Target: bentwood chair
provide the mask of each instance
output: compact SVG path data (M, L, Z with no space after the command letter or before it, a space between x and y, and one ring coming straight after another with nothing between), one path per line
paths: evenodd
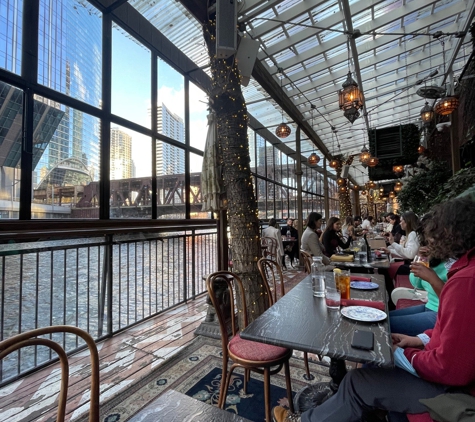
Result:
M60 325L36 329L31 331L19 334L0 342L0 360L4 359L7 355L23 347L40 345L51 348L59 357L61 369L61 377L59 397L58 399L57 422L63 422L65 419L67 398L69 379L69 364L67 354L61 345L54 341L48 338L43 338L39 336L49 335L55 333L71 333L85 340L90 352L91 368L90 398L89 415L89 422L99 422L99 358L96 345L92 337L86 332L74 326L64 326Z
M311 273L312 257L313 256L309 253L301 249L300 252L300 254L304 263L304 271L309 274Z
M289 361L292 355L292 350L276 346L241 339L239 331L248 325L248 313L243 283L237 274L226 271L219 271L208 276L207 281L208 293L216 312L220 326L223 358L222 365L222 374L218 406L223 409L226 401L227 392L233 372L237 368L244 368L244 379L243 392L247 395L247 383L250 379L250 372L253 371L264 375L264 389L266 422L271 422L270 375L276 374L284 367L289 408L293 411L292 393L289 366ZM270 290L265 280L263 280L266 292L270 296ZM242 326L238 328L238 315L241 316ZM228 363L230 359L233 362L228 372ZM228 330L229 324L231 328L230 335Z
M269 306L271 306L279 299L285 295L285 290L283 274L280 266L275 262L265 258L261 258L258 262L258 268L262 277L268 284L271 292L269 296L270 300ZM305 351L303 355L307 378L309 380L313 379L313 377L310 373L308 361L308 355ZM279 289L280 291L279 297L277 293ZM280 284L280 289L277 288Z
M277 241L275 238L269 237L263 237L261 240L261 245L267 247L263 249L263 257L271 259L277 262L278 261L277 256Z

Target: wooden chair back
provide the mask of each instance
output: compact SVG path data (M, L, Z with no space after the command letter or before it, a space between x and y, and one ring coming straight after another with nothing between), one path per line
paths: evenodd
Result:
M269 237L262 237L261 242L262 246L267 246L267 248L263 249L263 257L266 258L273 259L271 260L277 261L277 241L275 238Z
M93 338L86 332L74 326L55 326L40 328L27 332L16 335L0 342L0 360L4 359L7 355L23 347L40 345L48 347L57 353L59 357L61 369L61 379L59 396L58 401L57 422L63 422L65 419L67 398L69 379L69 364L67 354L61 345L51 339L39 337L56 333L72 333L83 339L86 343L90 351L91 367L90 401L89 414L89 422L99 422L99 358L97 348Z
M304 263L304 271L309 274L311 273L312 259L312 255L309 253L303 250L300 250L300 254L302 259Z
M269 288L270 296L269 294L270 301L268 305L269 307L273 304L281 297L285 295L284 279L281 267L277 262L265 258L261 258L258 262L258 268L262 277L266 282ZM279 290L281 292L278 294Z

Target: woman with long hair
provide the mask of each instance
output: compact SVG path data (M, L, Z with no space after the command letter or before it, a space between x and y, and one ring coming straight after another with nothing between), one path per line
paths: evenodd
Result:
M347 239L350 235L353 239L355 237L354 232L354 221L352 216L347 216L345 220L345 223L342 227L342 234L345 239Z
M305 230L301 238L301 249L306 252L314 256L322 256L324 265L330 266L331 262L329 258L324 254L324 246L320 241L317 232L320 228L322 224L322 215L316 212L311 212L307 218L307 225Z
M389 218L389 222L391 225L391 229L388 233L388 236L392 235L395 242L399 244L401 237L406 234L405 233L400 224L400 216L395 214L391 214Z
M388 238L389 246L386 248L381 248L393 259L387 271L382 270L378 271L385 276L385 285L390 298L394 287L393 281L397 274L406 275L410 275L410 264L418 252L420 245L417 232L418 226L418 218L414 212L410 211L402 214L400 222L401 227L405 232L407 236L402 236L399 245L395 240L391 233ZM395 306L390 299L388 303L390 310L394 310Z
M352 236L348 236L346 240L343 239L341 232L341 220L337 217L331 217L328 222L327 226L322 236L322 242L325 248L325 254L330 257L337 252L338 247L345 249L349 247L352 240Z

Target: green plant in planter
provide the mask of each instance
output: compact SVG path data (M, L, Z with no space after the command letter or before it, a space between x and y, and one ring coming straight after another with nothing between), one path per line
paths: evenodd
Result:
M439 202L438 197L445 184L450 177L451 173L450 166L445 162L432 162L426 169L422 170L407 181L398 196L398 200L402 211L407 211L411 210L420 215L428 211L434 205Z
M464 168L460 170L451 177L444 185L436 199L437 203L452 199L456 197L465 191L469 188L475 185L475 167L471 167L469 168Z

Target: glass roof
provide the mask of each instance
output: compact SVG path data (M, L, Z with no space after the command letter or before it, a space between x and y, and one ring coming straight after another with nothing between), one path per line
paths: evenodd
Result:
M416 83L438 69L438 75L425 81L428 85L446 86L449 80L448 69L452 68L455 81L462 70L471 52L470 35L458 38L455 33L467 30L475 15L475 5L462 0L387 0L375 2L364 0L331 0L311 2L296 0L247 0L238 2L238 21L250 37L261 42L257 59L280 88L281 82L277 68L283 68L282 92L268 93L252 78L248 86L242 88L250 114L264 126L272 130L282 121L281 109L273 98L286 94L332 155L342 153L346 155L358 153L367 140L367 127L383 127L407 123L418 123L424 99L415 94L419 87ZM204 43L201 26L180 2L167 0L128 0L131 4L199 67L209 73L209 59ZM352 125L344 116L338 105L338 92L350 68L365 96L367 119L362 115ZM292 134L284 140L287 146L295 148L295 124L284 111L284 120L292 125ZM353 167L360 167L351 173L360 184L367 180L365 170L354 161ZM302 153L315 150L308 138L302 142ZM348 37L345 32L350 28L360 31L360 36ZM444 34L437 39L431 35L440 30ZM317 111L312 119L311 105L316 105ZM181 0L186 5L192 0ZM338 130L335 136L332 126Z

